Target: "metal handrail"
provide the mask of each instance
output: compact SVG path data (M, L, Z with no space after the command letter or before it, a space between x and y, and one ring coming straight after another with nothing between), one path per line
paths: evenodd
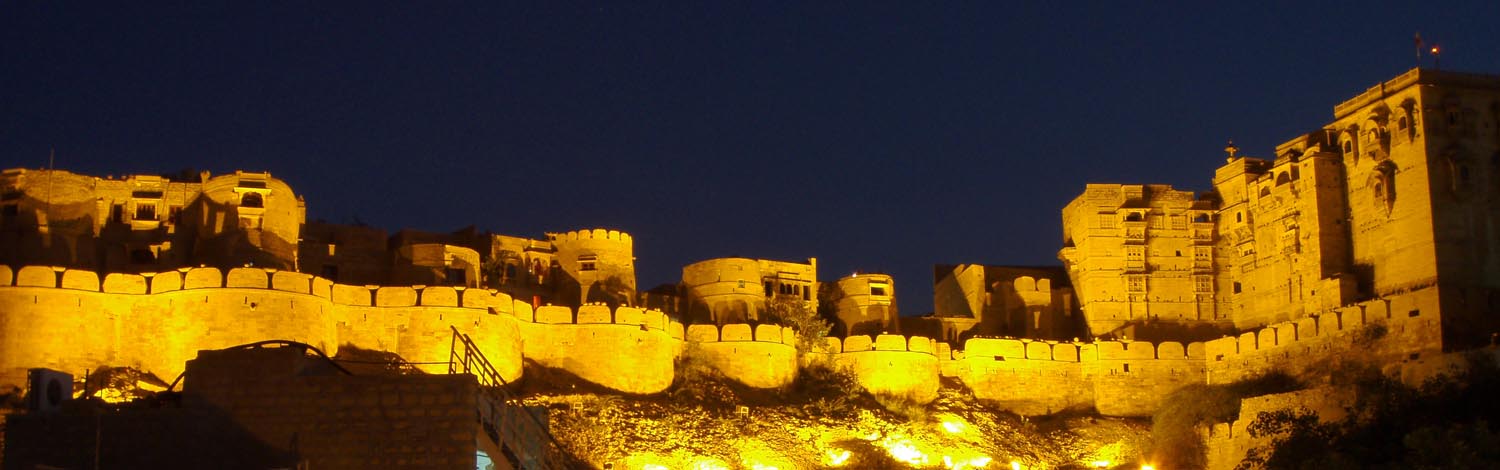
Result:
M469 336L450 326L453 334L450 344L449 374L465 373L475 375L482 391L490 398L487 409L482 409L480 417L490 438L498 444L514 443L523 445L509 447L514 451L529 452L533 447L519 441L525 436L539 436L543 438L540 455L520 455L523 469L565 469L568 461L567 454L542 420L519 405L518 400L507 388L509 384L478 348ZM525 417L520 419L504 419L517 413ZM499 427L508 420L512 427Z

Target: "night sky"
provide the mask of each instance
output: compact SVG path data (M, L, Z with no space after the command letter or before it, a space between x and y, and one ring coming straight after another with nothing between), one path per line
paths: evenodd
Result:
M545 232L604 226L634 234L640 288L678 281L683 264L729 256L792 260L818 257L825 282L858 271L892 273L904 315L931 311L932 266L937 263L1058 264L1060 209L1090 182L1161 183L1205 190L1228 138L1250 155L1269 156L1275 145L1330 121L1334 105L1416 65L1413 32L1443 47L1442 68L1500 74L1500 2L1286 3L1207 6L1158 2L1103 2L1060 7L1036 2L916 2L882 5L872 2L737 2L645 7L542 2L514 5L438 2L236 2L242 5L90 5L86 2L0 0L0 167L45 168L52 148L59 168L94 175L159 174L185 169L270 171L307 198L309 219L446 232L473 225L500 233L538 238Z

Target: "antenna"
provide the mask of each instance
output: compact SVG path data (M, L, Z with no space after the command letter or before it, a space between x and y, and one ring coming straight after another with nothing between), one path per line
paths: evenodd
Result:
M1414 35L1414 43L1416 54L1417 67L1420 68L1422 57L1423 41L1420 35L1420 32L1416 32Z

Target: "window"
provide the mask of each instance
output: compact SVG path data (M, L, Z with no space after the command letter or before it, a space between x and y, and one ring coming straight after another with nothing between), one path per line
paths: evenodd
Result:
M1116 228L1116 222L1117 216L1114 214L1099 214L1099 228L1104 229L1111 229Z
M1240 282L1234 282L1233 285L1233 292L1237 294L1242 292L1242 286Z
M770 281L766 281L764 284L764 295L767 297L771 297L773 294L773 283Z
M1154 229L1165 229L1165 223L1162 216L1157 215L1153 215L1148 217L1148 224L1149 228Z
M124 223L124 204L115 204L111 206L110 219L110 223Z
M1241 212L1237 212L1236 215L1236 222L1238 223L1243 222L1243 213Z
M156 205L149 203L137 203L134 218L136 220L156 220Z
M870 294L877 296L883 296L887 295L887 286L884 284L880 284L870 283Z
M181 215L183 211L183 207L178 205L169 206L168 217L168 221L174 225L180 223Z
M1212 291L1212 276L1201 275L1203 276L1195 276L1194 278L1195 292L1204 293Z
M458 286L465 285L466 277L465 269L460 268L448 268L446 271L446 280L448 284Z
M263 208L264 206L263 197L258 193L251 192L242 196L240 205L243 207L256 208Z
M1184 215L1175 215L1171 217L1172 229L1177 230L1183 230L1187 229L1187 217Z
M1134 275L1130 276L1127 276L1127 292L1145 292L1146 288L1145 276L1139 275Z
M1128 214L1126 220L1128 222L1137 222L1142 221L1143 217L1141 213L1137 212L1133 212Z

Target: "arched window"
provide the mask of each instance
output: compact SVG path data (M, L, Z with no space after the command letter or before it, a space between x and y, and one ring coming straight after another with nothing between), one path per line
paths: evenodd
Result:
M1194 222L1200 223L1205 222L1209 222L1209 216L1206 214L1199 214L1194 218Z
M1259 192L1259 196L1262 198L1265 198L1270 196L1270 191L1269 187L1262 187Z
M252 192L242 196L240 205L243 207L256 208L264 208L264 203L261 194Z
M1278 186L1290 183L1291 179L1288 172L1282 171L1278 176L1276 181L1276 185Z
M1137 212L1133 212L1127 215L1126 221L1131 222L1137 222L1142 221L1143 217L1141 213Z
M1387 160L1376 168L1371 175L1368 183L1373 201L1377 207L1387 211L1392 209L1397 196L1395 182L1396 167Z

